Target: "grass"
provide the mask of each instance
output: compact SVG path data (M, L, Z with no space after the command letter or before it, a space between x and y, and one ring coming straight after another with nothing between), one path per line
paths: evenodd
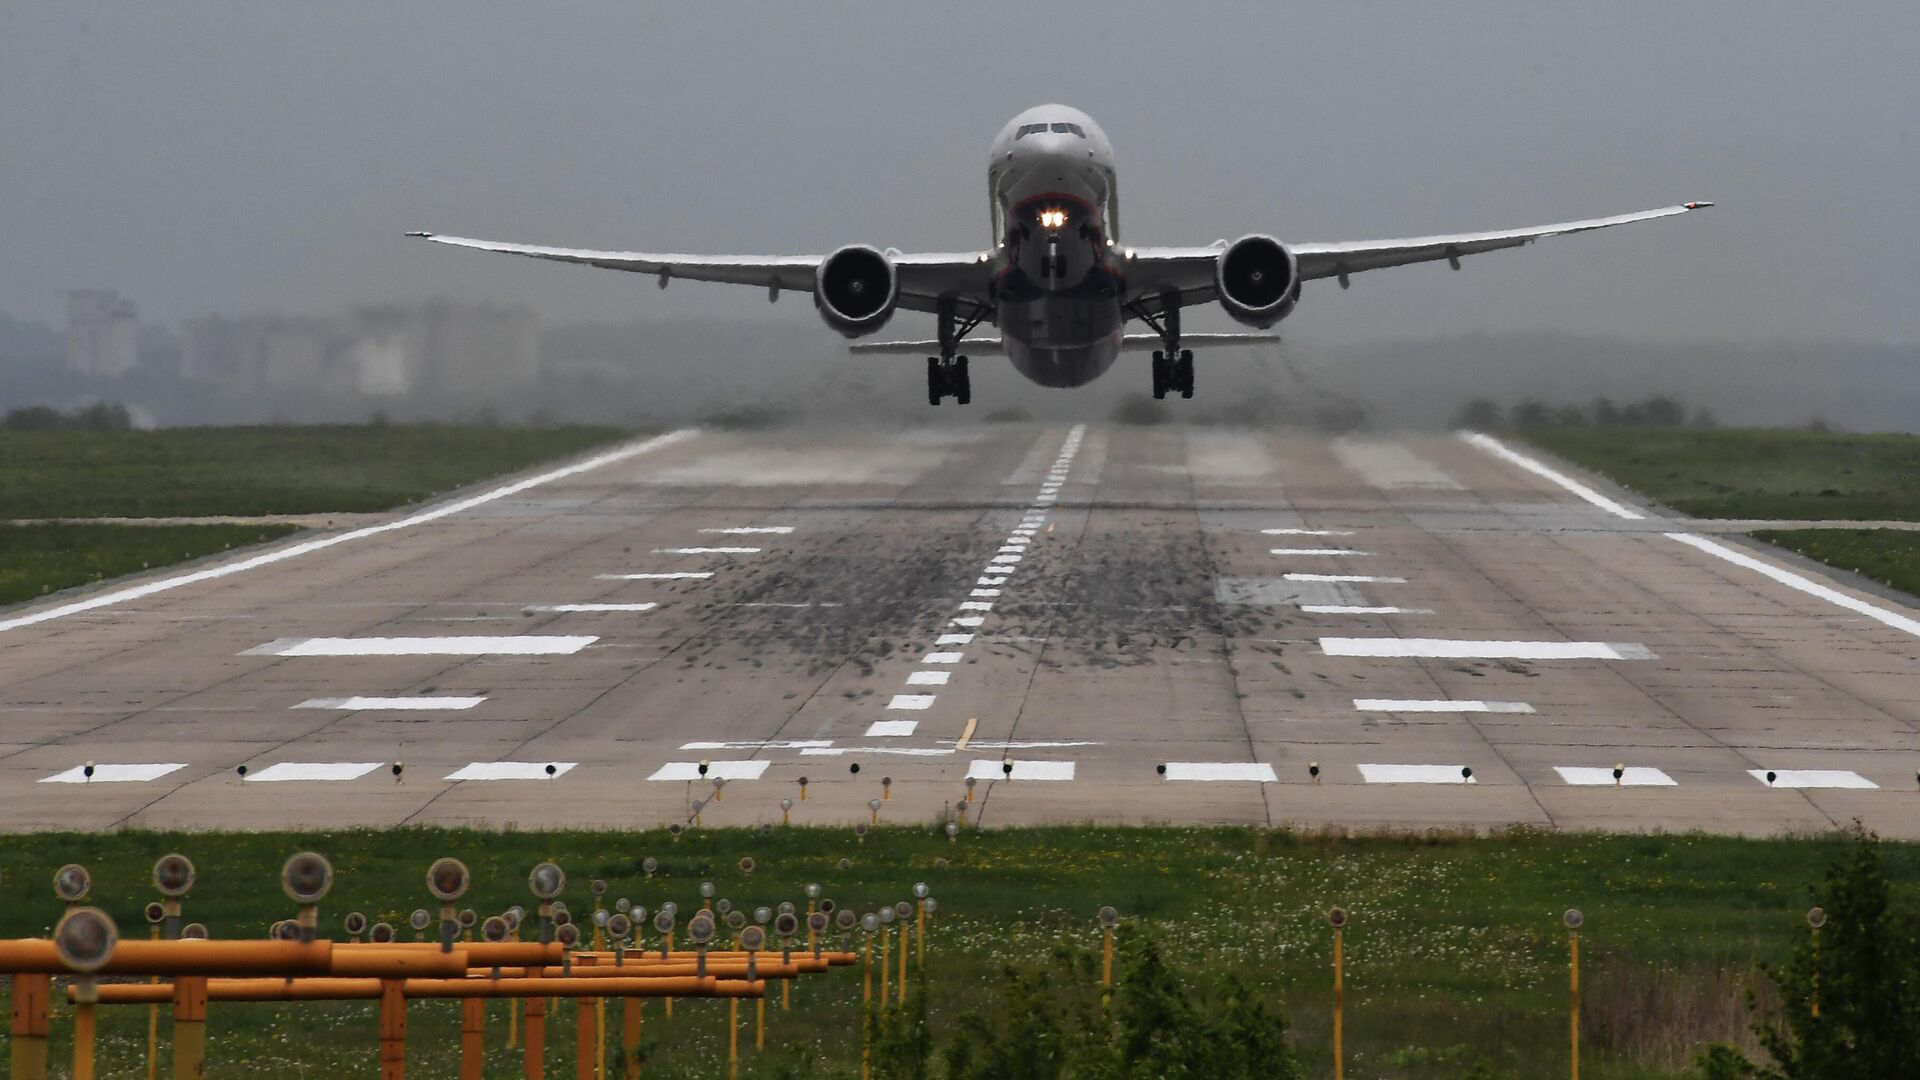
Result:
M858 912L907 897L913 881L925 880L942 904L929 949L929 998L938 1042L954 1016L987 1003L1005 963L1043 960L1059 943L1098 948L1097 907L1113 903L1131 923L1158 935L1189 971L1243 970L1288 1010L1307 1075L1329 1074L1329 933L1322 912L1337 902L1353 913L1346 941L1348 1067L1351 1075L1409 1080L1457 1076L1484 1062L1492 1076L1546 1076L1565 1072L1566 940L1561 911L1582 907L1584 1074L1597 1080L1680 1076L1703 1041L1744 1037L1744 995L1759 961L1784 957L1803 931L1808 892L1843 841L1533 833L1357 838L1224 828L1053 828L964 833L955 844L928 828L879 828L861 845L848 830L696 831L672 842L662 833L500 833L453 830L349 831L302 834L73 834L0 837L0 935L43 934L59 912L47 884L56 865L72 859L92 868L96 899L137 935L152 859L171 849L188 853L201 870L185 912L221 937L254 936L291 911L274 878L286 854L311 847L333 858L338 880L321 916L329 929L349 907L402 926L409 910L428 904L421 877L430 858L453 853L474 868L476 888L464 902L485 913L528 901L524 875L539 858L556 858L571 875L565 898L584 912L592 877L651 909L670 897L691 911L702 879L743 907L802 899L805 881ZM214 1006L208 1075L329 1076L372 1072L376 1048L372 1004ZM842 969L796 986L792 1011L769 1008L769 1052L746 1056L742 1076L766 1076L807 1048L836 1076L851 1075L857 1058L858 973ZM725 1056L724 1004L683 1001L669 1024L655 1002L645 1010L650 1079L715 1075ZM454 1075L459 1019L453 1003L421 1003L411 1009L409 1055L418 1075ZM132 1075L144 1043L145 1010L120 1008L104 1018L101 1075ZM1920 884L1920 846L1886 843L1882 852L1898 895L1911 899ZM549 1033L549 1075L570 1075L573 1039L570 1007ZM497 1005L490 1014L488 1075L515 1073ZM56 1061L69 1031L64 1014L55 1018ZM747 853L760 864L749 879L736 866ZM662 864L650 881L639 867L649 854Z
M1835 567L1851 570L1888 586L1920 597L1920 532L1886 529L1820 529L1816 530L1763 530L1752 534L1758 538Z
M281 537L296 530L292 525L245 525L126 526L81 524L20 525L0 523L0 605L27 601L55 591Z
M1559 428L1526 431L1525 439L1679 511L1700 517L1826 520L1920 520L1920 434L1846 434L1764 429L1684 430L1601 428Z
M0 431L0 518L159 517L385 511L488 477L609 442L626 432L604 427L518 428L429 424L397 425L182 428L147 431Z

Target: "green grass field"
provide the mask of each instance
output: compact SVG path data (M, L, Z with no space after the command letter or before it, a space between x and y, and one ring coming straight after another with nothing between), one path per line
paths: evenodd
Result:
M1787 430L1687 430L1601 428L1564 428L1527 431L1523 438L1686 514L1717 518L1920 520L1920 435L1890 434L1857 435Z
M1330 1075L1330 936L1323 913L1333 903L1348 908L1346 1033L1349 1075L1388 1078L1454 1078L1483 1063L1489 1076L1535 1077L1565 1074L1567 943L1561 911L1583 908L1584 1075L1599 1080L1680 1076L1703 1041L1744 1037L1744 994L1758 963L1784 957L1803 933L1809 888L1843 844L1840 839L1752 840L1695 836L1604 836L1519 832L1488 837L1336 838L1239 829L1059 828L963 833L957 844L928 828L880 828L861 845L849 830L694 831L673 842L664 834L533 834L427 830L298 834L109 834L0 837L0 935L43 934L59 914L48 883L58 863L77 860L93 870L96 900L137 936L153 858L174 849L195 858L201 878L184 911L222 938L261 935L270 921L293 914L274 877L286 854L311 847L332 857L338 878L321 916L330 932L349 908L402 925L409 910L429 903L422 881L426 864L441 853L463 857L475 872L476 888L464 902L485 913L529 901L524 879L533 862L553 857L570 873L565 899L584 913L592 877L651 909L670 898L691 912L703 879L739 906L801 902L806 881L858 912L908 897L912 882L927 881L942 907L930 939L927 992L938 1044L958 1014L981 1009L997 991L1003 964L1043 960L1057 944L1098 949L1097 907L1112 903L1199 977L1227 968L1243 971L1287 1009L1306 1075ZM376 1047L372 1004L213 1006L209 1076L371 1074ZM808 1049L831 1076L852 1076L857 1059L859 971L842 969L796 986L792 1010L769 1009L769 1051L749 1056L741 1075L767 1077ZM716 1076L724 1066L724 1003L682 1001L672 1022L647 1005L648 1077ZM412 1007L409 1054L418 1076L453 1076L457 1053L458 1007L442 1002ZM144 1043L145 1009L108 1010L100 1075L134 1075ZM1905 903L1920 889L1920 846L1884 844L1883 857ZM573 1075L570 1007L550 1032L549 1076ZM489 1075L517 1074L498 1004L491 1011ZM65 1060L65 1010L55 1018L56 1057ZM648 854L661 860L658 876L646 881L639 865ZM749 879L736 866L750 853L759 865Z
M626 433L599 427L521 428L425 424L397 425L194 428L115 432L67 431L0 432L0 519L80 517L157 517L382 511L424 499L444 491L612 441Z
M291 526L192 525L188 526L126 526L77 524L16 525L0 522L0 605L23 602L54 591L195 558L284 536L296 530Z
M1883 584L1920 597L1920 532L1884 529L1875 530L1821 529L1817 530L1770 530L1753 533L1756 537L1835 567L1854 571Z

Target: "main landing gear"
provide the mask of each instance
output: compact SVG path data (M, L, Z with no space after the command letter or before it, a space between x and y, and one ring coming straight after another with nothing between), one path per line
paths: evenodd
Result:
M1170 392L1176 392L1184 399L1192 398L1194 391L1194 362L1192 350L1179 349L1180 329L1180 309L1175 294L1162 294L1160 311L1156 316L1140 300L1129 303L1128 310L1157 333L1165 344L1165 350L1155 350L1152 354L1152 388L1154 399L1164 399Z
M970 404L971 396L967 356L960 356L949 359L929 356L927 360L928 398L930 405L938 406L945 397L952 396L959 405Z
M944 296L937 304L938 331L941 355L927 357L927 378L929 405L938 406L945 397L952 397L958 405L970 405L971 395L967 356L955 355L960 341L984 320L991 309L983 305L970 302L967 310L961 313L959 300Z

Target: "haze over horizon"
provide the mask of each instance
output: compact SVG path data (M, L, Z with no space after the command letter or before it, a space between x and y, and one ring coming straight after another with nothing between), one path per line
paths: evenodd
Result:
M0 311L57 323L68 288L117 288L161 323L213 311L333 312L351 304L426 300L531 304L547 318L622 321L656 315L767 318L767 302L753 291L687 284L660 295L646 278L437 249L400 235L418 228L532 242L710 252L824 252L847 241L936 250L985 246L985 146L1005 119L1029 104L1060 99L1091 111L1118 148L1124 237L1137 243L1198 243L1258 230L1297 240L1359 239L1533 224L1712 198L1711 212L1469 259L1458 276L1430 266L1363 274L1350 292L1313 282L1286 332L1321 346L1438 334L1545 330L1659 340L1920 342L1920 310L1905 294L1920 225L1908 189L1920 166L1910 107L1920 83L1906 54L1920 34L1920 10L1716 3L1672 7L1389 3L1178 16L1159 4L996 5L971 14L849 3L669 11L580 2L476 10L442 0L237 8L196 0L156 8L85 2L0 10L0 234ZM812 320L806 298L789 298L770 315ZM931 321L907 313L888 329L917 336Z

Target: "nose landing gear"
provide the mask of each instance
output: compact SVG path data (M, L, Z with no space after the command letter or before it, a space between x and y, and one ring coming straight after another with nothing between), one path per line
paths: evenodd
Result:
M958 405L970 404L971 396L967 356L960 356L947 360L930 355L927 359L928 398L930 405L938 406L945 397L953 397Z

